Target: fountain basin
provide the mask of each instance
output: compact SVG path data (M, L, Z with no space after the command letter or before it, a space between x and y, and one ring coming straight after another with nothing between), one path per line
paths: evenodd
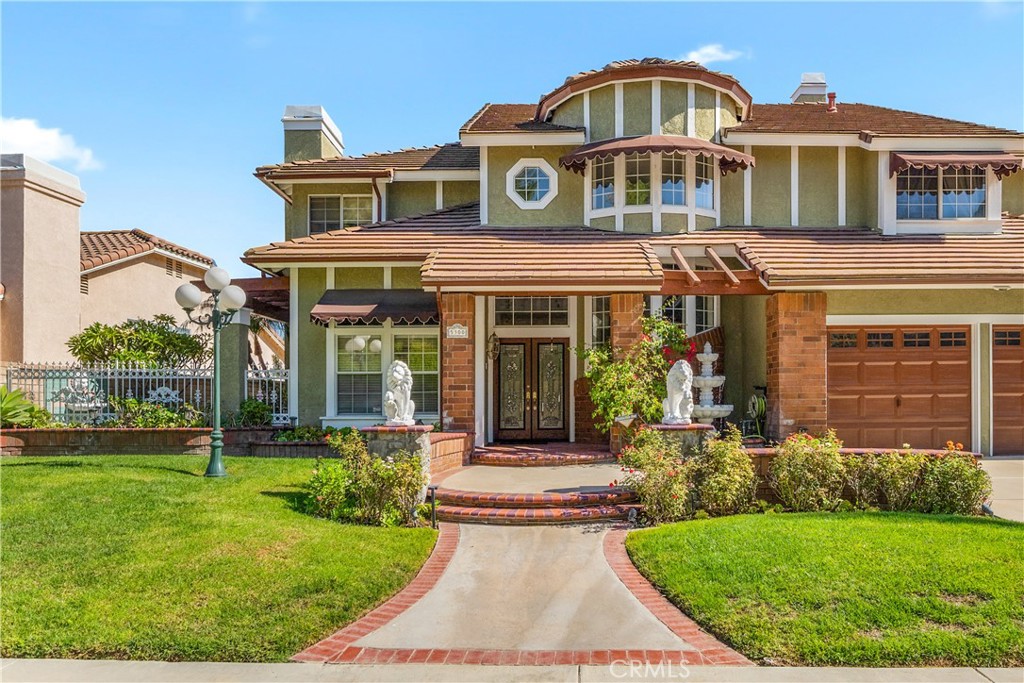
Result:
M723 376L695 376L692 381L692 385L700 389L714 389L720 387L724 382L726 378Z
M713 420L725 417L733 412L733 405L723 405L703 406L699 405L694 407L692 415L700 424L712 424Z

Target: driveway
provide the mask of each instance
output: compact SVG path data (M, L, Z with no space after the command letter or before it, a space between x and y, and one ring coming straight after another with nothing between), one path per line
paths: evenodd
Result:
M995 514L1000 517L1024 523L1024 456L996 456L981 459L981 464L984 470L989 473L992 480L992 509Z

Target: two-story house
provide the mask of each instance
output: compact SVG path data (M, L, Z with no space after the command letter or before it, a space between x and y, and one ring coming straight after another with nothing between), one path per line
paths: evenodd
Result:
M835 99L819 75L807 73L788 104L757 104L736 78L690 62L646 59L621 61L570 77L534 104L486 104L462 126L456 143L355 157L345 156L341 133L320 107L289 107L284 118L285 162L257 169L256 176L285 201L285 240L246 251L244 261L280 278L276 302L289 318L290 412L303 423L365 425L383 421L384 372L393 358L413 368L419 418L474 433L477 444L509 440L597 440L577 346L633 343L643 310L659 310L724 353L725 401L738 407L730 419L738 422L755 386L766 386L768 436L835 427L848 446L939 447L949 439L986 453L1024 453L1024 221L1024 173L1020 173L1024 136L1015 131Z

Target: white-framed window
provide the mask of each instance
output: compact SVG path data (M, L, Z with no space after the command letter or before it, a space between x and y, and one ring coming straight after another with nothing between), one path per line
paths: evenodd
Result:
M506 194L518 207L527 210L542 209L549 205L558 193L558 175L556 170L549 162L542 158L523 158L512 166L506 174Z
M495 301L495 326L564 326L569 324L569 297L552 296L542 297L528 297L496 296Z
M625 162L625 206L642 206L651 204L651 180L650 155L634 153L626 155Z
M649 315L652 311L677 325L684 327L687 335L692 336L708 330L718 325L718 313L720 300L718 296L698 295L679 295L675 296L655 297L653 301L651 297L646 297L645 313Z
M310 195L308 199L308 227L310 235L343 228L368 224L372 222L372 195Z
M592 301L591 336L590 342L594 346L608 346L611 342L610 334L611 326L610 296L593 296Z
M718 298L714 296L694 295L694 310L695 314L694 327L694 333L697 334L708 330L716 326L717 322L717 310Z
M614 194L615 190L615 168L614 157L610 156L593 161L591 178L592 192L592 209L597 210L613 208L615 204Z
M714 191L714 158L708 155L700 155L696 156L695 173L696 207L702 209L715 210Z
M896 220L937 220L986 218L987 184L985 168L938 169L916 168L911 167L898 173L896 180Z
M678 154L665 154L662 159L661 201L663 205L676 206L684 206L686 202L686 191L685 180L686 160L685 156Z
M385 372L393 360L403 360L413 373L413 399L416 405L416 414L427 417L438 416L440 403L440 341L439 328L432 326L394 326L390 323L377 327L354 326L334 329L335 339L335 385L333 417L384 418L384 398L387 388Z

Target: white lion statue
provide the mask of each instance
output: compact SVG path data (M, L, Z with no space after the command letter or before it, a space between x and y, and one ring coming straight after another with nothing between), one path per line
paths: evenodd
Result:
M684 359L680 359L673 364L667 376L667 397L663 402L663 416L662 423L668 425L686 425L691 423L691 416L694 406L692 392L693 371L690 363Z
M413 375L407 364L399 360L395 360L390 364L387 374L387 382L388 390L386 394L384 407L388 426L410 426L414 424L414 418L415 404L411 397L413 382Z

